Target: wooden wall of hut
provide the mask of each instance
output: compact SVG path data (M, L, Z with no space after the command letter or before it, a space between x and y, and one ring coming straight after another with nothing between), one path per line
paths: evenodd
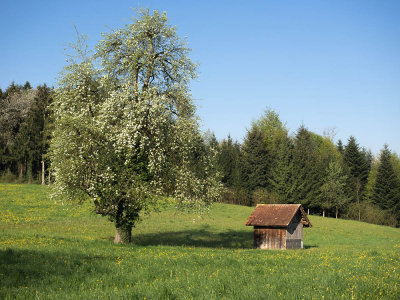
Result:
M286 249L286 228L274 228L259 226L254 226L254 248L263 249Z

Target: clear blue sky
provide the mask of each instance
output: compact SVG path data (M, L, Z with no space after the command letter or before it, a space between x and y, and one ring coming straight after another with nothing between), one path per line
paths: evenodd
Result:
M167 11L171 24L176 25L180 36L187 37L188 44L193 50L191 56L193 60L200 63L200 78L191 84L193 96L196 100L203 130L211 129L220 140L229 134L235 139L242 140L252 121L260 116L267 107L277 111L292 133L302 124L311 130L321 135L326 128L335 128L337 133L335 140L340 138L346 143L349 136L354 134L359 144L377 153L387 142L390 148L400 154L400 1L187 1L41 1L1 0L0 5L0 88L4 89L13 81L23 84L27 79L34 86L45 82L50 86L55 85L58 72L63 68L65 61L65 46L75 40L74 23L80 32L88 35L93 45L101 38L99 33L124 26L133 15L132 8L140 6Z

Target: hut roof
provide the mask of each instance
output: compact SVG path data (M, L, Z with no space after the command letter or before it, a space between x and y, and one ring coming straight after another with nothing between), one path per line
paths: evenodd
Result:
M312 227L303 208L300 204L259 204L252 213L249 217L245 224L247 226L259 226L282 227L287 227L294 216L300 210L302 216L302 220L303 226L308 227Z

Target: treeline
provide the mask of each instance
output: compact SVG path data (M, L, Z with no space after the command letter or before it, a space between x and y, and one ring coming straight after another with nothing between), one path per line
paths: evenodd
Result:
M267 110L264 115L252 124L242 144L229 138L218 141L212 133L205 134L203 141L199 141L199 148L208 149L210 155L214 156L214 170L220 174L223 190L221 202L252 206L259 203L300 203L312 214L353 219L378 224L400 226L400 158L385 145L379 155L375 157L367 150L359 146L355 137L349 137L345 144L340 140L335 145L332 137L321 136L310 131L302 125L292 136L275 111ZM4 91L0 90L0 182L50 182L50 163L46 157L53 128L53 118L50 107L52 102L53 90L44 84L33 89L28 81L24 85L12 84ZM196 155L191 158L196 166Z
M4 91L0 90L0 180L10 182L39 182L49 177L48 170L49 163L46 154L48 148L51 131L51 115L48 108L52 101L52 90L44 84L40 85L36 88L32 88L28 81L24 85L20 85L13 83Z
M324 137L314 133L302 126L293 135L289 135L288 130L277 114L271 110L267 110L263 116L252 124L241 144L228 138L218 142L213 135L207 138L210 144L217 149L216 164L225 188L222 197L222 202L244 205L254 205L260 203L301 203L310 213L319 215L354 219L377 224L396 226L400 224L400 160L398 155L390 151L386 144L377 158L371 152L359 146L355 137L351 136L345 145L341 140L335 145L331 137Z

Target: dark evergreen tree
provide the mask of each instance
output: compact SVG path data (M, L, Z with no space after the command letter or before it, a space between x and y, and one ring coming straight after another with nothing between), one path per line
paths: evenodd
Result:
M0 134L0 172L5 169L5 147L6 149L5 141L2 134ZM3 106L3 102L6 96L6 93L3 92L1 88L0 89L0 121L1 119L2 109L4 105ZM1 125L0 123L0 127L1 129Z
M342 141L342 140L339 139L337 144L337 148L340 153L343 154L344 152L344 147Z
M347 171L348 175L348 182L347 187L348 193L351 198L354 202L360 203L368 178L368 176L371 166L371 156L368 152L364 150L360 150L359 146L355 139L352 135L348 141L348 143L345 148L343 156L344 161Z
M25 151L26 171L27 178L30 183L33 179L33 177L37 178L42 171L42 161L44 161L49 146L51 126L50 125L50 117L48 107L52 101L50 89L44 84L43 86L38 86L35 99L32 104L27 117L21 128L19 134L23 141Z
M37 87L37 99L36 103L35 112L37 119L40 125L40 144L39 146L41 155L40 159L41 165L40 172L43 172L42 177L42 183L44 183L45 175L47 172L50 179L49 170L50 162L47 156L48 151L51 138L51 134L54 128L53 127L54 121L52 117L52 113L50 109L50 106L53 100L52 96L52 90L45 84L42 85Z
M270 168L271 160L270 156L266 147L263 135L260 129L256 126L252 126L252 128L248 131L243 144L242 151L242 157L243 179L247 188L250 190L254 190L258 188L266 188L269 184L269 172Z
M393 212L396 216L400 222L400 183L399 179L396 175L393 166L391 162L391 153L387 145L385 145L381 153L377 172L375 185L373 191L373 196L372 198L373 202L385 210L389 210Z
M6 90L6 94L7 96L16 92L20 91L22 88L20 85L16 85L15 82L12 82L8 88Z
M361 150L360 149L358 144L352 135L349 139L348 143L345 148L344 153L344 161L349 170L351 176L359 180L362 186L364 186L366 182L370 168L371 160L371 155L365 149Z
M217 164L220 171L222 177L221 180L223 184L227 187L233 187L238 188L240 184L240 178L241 174L240 169L240 146L237 142L233 142L231 137L229 135L227 140L224 139L220 144L218 154Z
M27 90L32 89L31 85L29 81L26 81L23 87L24 90Z
M370 150L368 150L363 147L361 150L361 154L363 162L363 173L367 175L367 179L363 179L364 184L364 186L367 180L368 176L372 166L373 156ZM364 176L365 178L365 175Z
M273 192L281 203L288 203L289 199L293 199L293 194L292 196L294 186L292 181L293 171L293 161L292 157L293 153L293 144L292 139L286 138L286 142L280 148L278 152L275 166L272 170L271 175L269 182L271 186Z
M287 201L290 203L302 203L306 208L313 207L319 207L319 195L320 187L322 184L322 178L317 155L317 148L315 142L312 137L310 132L302 125L298 130L294 141L293 156L293 163L292 180L293 188L292 198Z

